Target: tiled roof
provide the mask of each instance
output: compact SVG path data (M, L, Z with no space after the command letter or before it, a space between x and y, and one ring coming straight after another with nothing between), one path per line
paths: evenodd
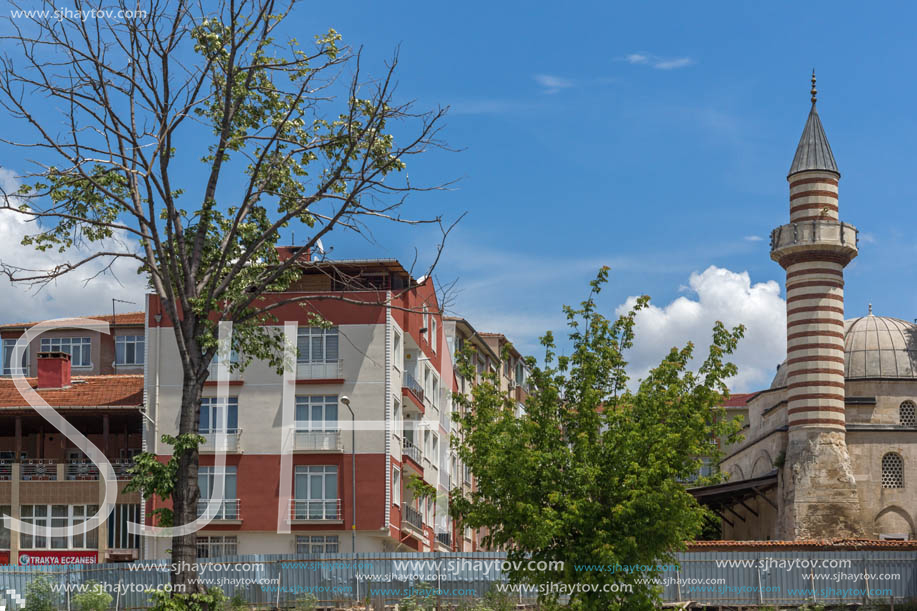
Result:
M743 407L747 405L748 400L757 393L732 393L727 400L722 403L723 407Z
M115 315L114 323L112 323L112 315L103 315L89 316L83 317L88 319L104 321L110 324L127 325L143 325L145 321L145 312L133 312ZM0 329L29 328L40 323L37 321L34 322L12 323L0 325Z
M849 551L873 549L878 550L917 550L917 541L850 539L812 539L814 540L764 541L697 541L687 543L687 551L747 551L770 550L803 551Z
M143 402L143 375L101 375L97 376L73 377L70 388L39 390L38 394L52 407L140 407ZM12 379L4 378L0 380L0 408L28 407L28 404L16 388ZM37 378L26 378L34 389L37 385Z

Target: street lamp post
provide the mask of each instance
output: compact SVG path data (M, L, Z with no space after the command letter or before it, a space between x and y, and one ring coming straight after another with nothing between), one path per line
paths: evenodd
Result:
M356 553L355 541L356 519L356 495L355 472L355 456L356 452L355 437L355 415L350 403L350 399L346 396L342 396L341 401L348 409L352 418L352 446L351 450L352 464L352 512L351 521L352 543L352 553Z

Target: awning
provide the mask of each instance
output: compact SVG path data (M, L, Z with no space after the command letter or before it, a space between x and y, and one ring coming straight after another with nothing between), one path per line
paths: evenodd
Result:
M701 504L705 505L725 519L727 518L720 512L725 510L732 514L737 515L732 509L735 505L741 505L747 510L756 515L755 511L745 503L748 499L758 496L776 509L775 503L764 492L777 486L778 471L775 469L765 475L743 480L731 481L725 483L687 489Z

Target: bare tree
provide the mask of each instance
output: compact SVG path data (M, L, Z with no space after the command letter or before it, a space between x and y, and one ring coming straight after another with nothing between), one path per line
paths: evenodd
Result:
M279 363L278 337L266 331L273 307L262 295L286 290L313 264L308 256L320 239L335 230L370 235L371 222L435 223L444 240L450 229L439 217L407 219L398 210L409 193L443 186L418 188L405 177L406 159L442 145L437 138L444 109L418 113L392 99L397 53L380 79L364 79L360 69L360 53L344 46L334 29L318 37L305 49L281 30L294 5L267 0L226 0L194 3L187 0L153 0L141 7L122 1L103 11L77 0L68 14L46 0L40 9L10 17L13 34L2 38L7 48L0 65L0 102L9 116L31 127L35 140L10 142L32 156L33 169L20 175L24 185L15 193L4 193L0 207L39 221L24 242L42 250L91 245L88 254L44 270L0 263L0 269L14 282L41 285L93 262L134 259L171 318L183 370L178 444L178 479L172 497L176 525L196 519L199 406L202 388L217 349L216 322L233 321L235 348ZM195 536L174 537L171 558L181 568L171 580L194 592ZM289 227L304 239L290 257L279 257L276 246L281 232ZM67 120L52 119L41 108L58 107ZM284 303L311 298L290 296ZM204 173L188 170L196 162Z

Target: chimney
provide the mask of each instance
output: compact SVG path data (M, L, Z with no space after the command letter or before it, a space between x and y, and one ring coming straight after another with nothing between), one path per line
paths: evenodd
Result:
M59 389L69 387L71 383L71 356L64 352L39 352L37 356L38 368L38 389Z

